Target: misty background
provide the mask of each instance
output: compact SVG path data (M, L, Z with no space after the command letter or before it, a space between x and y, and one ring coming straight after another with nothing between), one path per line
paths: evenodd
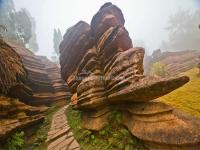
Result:
M200 0L150 0L109 0L114 4L118 6L123 12L125 20L125 26L129 33L129 34L133 41L134 46L141 46L146 49L146 53L151 54L155 50L160 48L163 50L173 51L177 50L194 49L200 49L200 31L199 27L200 21ZM40 50L35 54L44 55L50 58L54 55L54 51L53 36L55 33L54 29L60 29L62 35L64 35L67 29L76 23L80 20L83 20L90 23L92 17L104 3L109 1L104 0L74 0L70 1L64 0L13 0L16 11L20 11L24 7L34 20L35 35L35 38L38 44Z

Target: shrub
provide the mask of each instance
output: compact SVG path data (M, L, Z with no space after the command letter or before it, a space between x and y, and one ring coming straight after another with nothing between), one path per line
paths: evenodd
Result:
M165 77L167 74L168 76L168 74L165 67L163 63L159 62L155 62L155 64L154 62L151 68L151 73L158 76Z
M9 138L7 142L7 146L8 150L15 150L22 149L22 148L24 144L24 132L22 131L20 132L18 132L13 135Z

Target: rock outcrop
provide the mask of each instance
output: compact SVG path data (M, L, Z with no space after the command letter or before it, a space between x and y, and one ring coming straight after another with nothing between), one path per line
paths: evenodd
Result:
M70 94L67 87L65 82L61 78L60 74L60 70L57 65L49 61L46 57L38 56L34 55L33 53L22 46L0 39L0 141L2 142L11 135L17 131L19 131L31 126L41 123L44 119L43 112L48 108L42 105L50 106L52 105L56 106L60 106L66 104ZM29 105L35 105L40 107L34 107Z
M105 3L93 17L90 25L85 22L81 21L72 27L68 29L60 46L61 73L63 78L67 83L72 93L71 102L74 109L82 110L82 121L85 128L92 130L101 130L107 123L107 118L112 110L117 110L122 111L123 115L124 123L133 135L144 141L145 145L150 149L161 148L181 149L190 147L196 150L200 143L200 133L196 130L196 126L189 122L177 117L173 112L173 108L163 103L153 101L158 98L180 87L190 80L187 76L160 78L143 75L143 63L145 48L134 47L131 39L127 31L124 26L124 18L120 9L111 3Z
M17 99L15 99L3 96L0 96L0 137L0 141L3 141L11 135L16 132L31 126L37 124L41 123L44 119L44 116L41 114L47 109L43 109L35 107L30 106L25 104L21 102Z
M16 74L16 80L20 80L18 81L13 82L14 86L9 86L10 90L7 89L7 93L3 93L15 98L18 98L25 103L31 105L45 105L49 106L54 105L61 105L66 104L68 97L69 99L70 94L65 82L61 79L59 66L50 61L45 57L37 56L33 53L24 47L14 43L7 41L6 42L1 40L0 45L2 46L2 50L8 47L6 52L13 51L5 58L6 53L2 53L0 57L2 57L2 63L1 67L4 67L3 63L7 63L8 67L10 65L10 69L9 67L4 68L6 74L1 78L3 81L5 77L10 78ZM0 89L5 90L5 85ZM11 78L7 81L12 81ZM17 70L19 72L13 72ZM6 61L3 60L6 59Z
M170 75L177 75L181 73L189 70L197 66L200 55L200 51L198 50L188 50L173 52L161 52L161 50L157 50L150 56L146 56L145 61L144 67L146 73L150 73L153 63L158 62L162 63L164 65L166 72Z
M21 59L19 55L13 50L11 46L10 46L6 43L4 41L0 40L0 93L4 93L7 94L10 90L13 87L17 85L21 84L26 80L27 76L27 74L24 67Z

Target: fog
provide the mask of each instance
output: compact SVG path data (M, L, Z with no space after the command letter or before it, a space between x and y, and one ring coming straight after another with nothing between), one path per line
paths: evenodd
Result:
M132 38L134 46L143 46L149 54L154 50L160 48L162 41L168 39L168 33L166 29L165 29L169 20L169 16L174 14L181 9L194 11L199 9L200 5L199 0L109 0L114 4L121 8L125 18L125 26L129 32L131 38ZM69 27L73 25L80 20L83 20L90 23L93 15L97 12L101 5L108 1L104 0L14 0L16 10L19 10L21 8L26 8L31 14L35 19L36 23L36 27L37 39L39 46L39 50L38 54L43 55L50 57L53 52L53 28L60 28L63 35Z

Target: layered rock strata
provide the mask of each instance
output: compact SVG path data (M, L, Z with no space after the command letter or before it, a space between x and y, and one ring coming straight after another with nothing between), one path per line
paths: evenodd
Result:
M124 26L124 18L120 9L111 3L105 3L93 17L90 25L83 21L81 21L68 29L60 46L60 60L62 77L67 83L72 93L71 102L74 109L82 110L82 116L83 126L88 129L100 131L107 123L107 118L110 111L115 110L122 111L123 115L124 125L128 127L129 131L135 136L144 141L145 145L150 149L161 148L171 149L192 147L196 150L200 143L200 133L196 130L196 126L189 122L177 117L173 112L173 108L161 102L154 102L153 100L162 96L180 87L189 81L188 76L160 78L145 76L143 68L144 48L134 47L131 39L127 31Z
M144 66L146 74L147 73L151 73L151 68L154 63L159 62L163 64L166 72L170 75L177 75L183 72L185 72L195 67L196 67L199 62L200 52L199 50L185 50L174 52L162 52L161 50L157 50L150 56L146 56L145 58L145 62Z
M13 43L8 41L1 41L1 45L5 47L6 46L16 54L22 66L23 72L19 70L20 73L23 73L23 78L15 77L20 80L20 82L14 86L10 87L10 90L8 90L7 94L12 97L17 98L29 105L45 105L49 106L54 105L61 105L66 104L67 100L68 97L69 99L70 94L66 85L60 76L60 71L58 66L52 62L47 59L46 57L38 56L22 46ZM6 71L10 70L10 74L8 74L4 76L11 77L12 77L14 68L18 69L17 66L13 66L13 64L19 64L6 59L8 60L7 65L11 65L11 69L7 68L5 68ZM13 61L16 60L13 56L13 54L6 58L12 58Z
M60 76L60 71L57 65L51 62L45 57L37 56L22 46L0 39L0 141L2 142L11 135L17 131L23 130L24 128L29 127L33 125L41 123L44 119L43 112L47 109L43 110L47 107L34 107L29 105L43 105L52 106L50 105L58 106L66 104L70 94L67 87L65 83Z
M4 96L0 96L0 141L3 141L8 137L17 131L19 131L24 129L27 127L41 123L44 120L44 116L41 114L47 109L43 109L35 107L30 106L25 104L21 102L17 99L9 98Z

